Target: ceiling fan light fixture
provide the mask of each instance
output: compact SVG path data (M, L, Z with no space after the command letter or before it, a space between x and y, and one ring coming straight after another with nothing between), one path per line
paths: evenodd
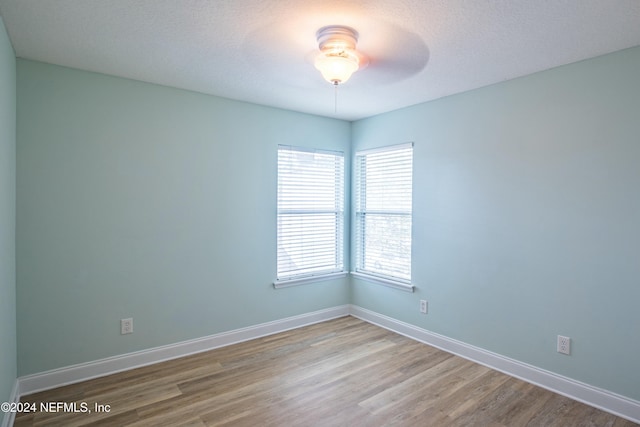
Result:
M317 56L315 62L315 66L321 73L325 80L335 85L345 83L359 67L358 57L350 52L342 51L343 52L331 53L322 53Z
M318 30L316 34L319 45L320 53L315 60L315 66L321 73L325 80L335 85L341 84L347 81L355 71L359 70L360 60L359 56L355 49L358 36L358 34L354 29L344 26L327 26Z

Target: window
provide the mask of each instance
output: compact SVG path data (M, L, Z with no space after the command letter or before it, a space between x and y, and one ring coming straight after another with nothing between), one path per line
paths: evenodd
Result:
M316 279L320 276L329 277L340 273L344 274L344 251L343 246L344 224L344 154L340 152L308 149L281 145L278 149L277 229L277 278L276 287Z
M385 148L357 152L355 159L355 252L356 256L355 275L360 274L379 282L413 291L411 284L411 243L412 221L412 163L413 144L409 143Z

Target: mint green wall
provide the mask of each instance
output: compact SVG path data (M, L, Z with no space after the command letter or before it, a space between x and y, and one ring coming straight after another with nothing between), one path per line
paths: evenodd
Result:
M355 122L352 129L354 150L414 140L414 216L413 277L418 290L412 294L353 280L352 303L427 329L635 399L640 399L640 310L640 48L635 48ZM555 352L557 334L572 337L572 355L568 357ZM429 300L429 315L419 315L418 299Z
M640 317L635 309L640 299L640 166L640 84L640 48L635 48L352 123L322 118L18 59L17 227L18 373L22 375L190 339L350 302L459 340L639 400ZM274 291L276 147L279 143L349 150L350 137L354 150L414 140L414 280L418 289L412 294L354 280L349 291L346 279ZM571 357L554 352L557 334L573 337ZM134 317L135 334L119 336L119 318ZM418 314L418 299L429 299L429 315ZM0 120L13 117L10 107ZM1 329L15 339L15 331Z
M348 278L277 290L272 287L275 278L276 166L278 144L313 146L349 151L350 123L243 103L160 86L18 59L17 227L18 333L18 374L24 375L235 329L348 303ZM119 319L134 317L134 335L119 335Z
M16 289L15 258L16 168L16 67L14 52L6 32L2 18L0 18L0 402L8 401L16 378ZM0 423L3 416L0 412Z

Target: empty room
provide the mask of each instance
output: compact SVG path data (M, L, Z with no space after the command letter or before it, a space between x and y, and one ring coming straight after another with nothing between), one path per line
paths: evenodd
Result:
M579 426L632 426L640 423L640 2L636 0L490 1L401 0L307 1L259 0L0 0L0 426Z

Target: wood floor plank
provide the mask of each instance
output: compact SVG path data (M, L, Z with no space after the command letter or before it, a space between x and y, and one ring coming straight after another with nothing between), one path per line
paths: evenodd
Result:
M405 424L423 419L430 419L433 417L441 419L450 418L450 412L445 413L442 409L445 408L442 404L446 399L475 378L482 378L491 370L481 365L464 363L461 367L438 377L433 381L425 382L420 389L416 393L408 394L395 405L386 410L385 417L390 425ZM454 401L454 404L459 404L459 401ZM424 417L429 414L427 418Z
M436 425L441 426L493 426L497 427L540 426L593 426L630 427L636 424L410 339L351 317L345 317L173 360L22 397L21 402L68 402L109 405L110 412L77 413L65 412L52 413L42 412L17 414L15 426L76 426L97 425L144 427L155 426L347 426L351 427Z
M444 375L451 375L451 371L463 369L465 360L451 356L430 368L410 377L403 381L396 384L382 392L360 403L360 406L367 408L372 413L376 414L390 409L398 405L408 396L412 396L418 393L424 386L428 386L439 379Z

